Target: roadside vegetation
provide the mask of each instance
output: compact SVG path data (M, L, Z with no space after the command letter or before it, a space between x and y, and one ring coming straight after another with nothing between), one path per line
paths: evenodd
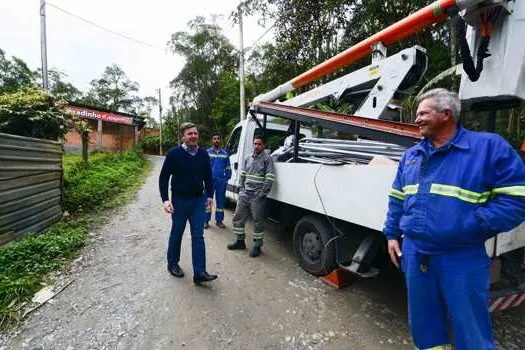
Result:
M94 218L103 210L113 208L123 204L133 197L137 189L141 186L151 167L149 162L145 160L140 150L125 152L121 155L112 153L93 153L87 163L83 161L81 156L73 155L65 155L63 159L64 175L64 183L62 209L67 213L62 220L38 235L27 235L21 240L0 248L0 264L2 271L0 275L0 329L4 330L12 326L22 319L22 312L34 294L48 282L48 273L66 268L69 262L78 255L86 240L89 231L97 222Z

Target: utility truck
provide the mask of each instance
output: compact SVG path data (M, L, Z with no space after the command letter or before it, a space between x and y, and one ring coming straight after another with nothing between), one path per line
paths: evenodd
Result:
M227 198L236 202L243 160L253 152L253 136L262 132L268 140L267 147L274 157L277 179L269 196L268 214L270 219L278 221L294 232L294 248L301 266L307 271L318 276L325 275L336 269L344 269L361 278L374 277L380 272L373 264L377 255L385 252L386 241L381 231L386 217L389 191L396 173L398 161L405 150L420 140L419 130L416 126L391 120L391 103L408 97L427 69L427 55L424 47L414 46L387 57L386 47L433 24L452 16L458 28L463 66L459 95L465 110L492 110L517 106L525 97L525 47L521 41L525 29L525 0L442 0L437 1L267 93L256 97L250 107L247 117L234 128L226 144L233 170L227 189ZM490 311L502 310L525 302L525 280L523 276L525 237L525 223L510 232L502 233L486 242L487 253L493 260L493 282L504 287L494 289ZM301 88L371 54L370 65L313 88L284 101L276 101L288 92ZM328 100L353 103L359 106L351 116L308 108ZM327 129L341 131L358 136L353 140L332 139L322 136Z

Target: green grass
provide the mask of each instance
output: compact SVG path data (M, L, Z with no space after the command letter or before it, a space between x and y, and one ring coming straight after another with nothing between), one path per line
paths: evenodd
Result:
M99 153L91 159L87 165L82 161L80 157L77 159L71 156L65 157L65 163L64 178L63 209L71 213L91 211L97 208L106 207L108 198L112 198L123 192L123 190L133 185L137 178L141 174L142 170L148 163L139 152L126 152L121 156L111 153Z
M151 168L151 164L145 160L140 152L127 152L122 155L107 153L96 153L90 156L90 161L86 165L79 156L65 155L63 161L64 169L63 210L68 210L72 215L49 228L40 235L27 235L21 240L0 248L0 264L2 271L0 278L0 329L6 329L15 324L21 319L21 310L34 294L46 281L46 276L51 272L63 268L77 255L83 246L90 228L95 223L92 219L99 210L116 207L129 201L140 186Z

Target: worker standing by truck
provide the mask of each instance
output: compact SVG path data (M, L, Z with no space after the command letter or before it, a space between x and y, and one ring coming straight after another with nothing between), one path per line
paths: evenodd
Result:
M275 180L275 173L273 161L270 156L265 150L265 141L262 135L256 135L254 138L254 153L245 159L243 168L240 174L240 186L239 197L233 219L233 231L236 236L234 242L226 246L230 250L246 249L245 240L245 223L251 213L254 221L253 246L249 256L256 257L261 254L261 248L263 244L263 235L266 224L266 197L269 193Z
M229 156L225 150L221 148L221 135L217 132L212 135L212 146L207 151L210 158L213 182L213 189L215 196L216 207L215 208L215 213L216 225L223 229L227 227L223 224L224 219L224 209L226 189L228 181L231 176L231 170ZM208 229L212 214L212 208L208 207L206 210L206 222L203 228Z
M448 348L450 341L447 330L447 316L449 316L457 349L495 349L489 312L490 262L485 249L485 241L500 232L509 231L525 220L525 166L515 150L502 138L495 134L472 132L465 129L458 122L461 106L457 94L444 89L434 89L419 97L416 122L424 139L417 145L406 151L401 160L389 197L389 206L384 232L388 240L388 249L392 262L403 270L407 284L409 324L415 347L419 349L435 348L444 349ZM399 246L402 237L402 254Z

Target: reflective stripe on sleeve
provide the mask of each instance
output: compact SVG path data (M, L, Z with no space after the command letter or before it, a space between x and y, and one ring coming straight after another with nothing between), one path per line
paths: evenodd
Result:
M402 201L404 200L405 196L403 192L396 189L392 188L389 193L389 196L393 197Z
M430 193L444 196L453 197L467 202L476 204L481 203L487 202L492 192L489 191L481 193L475 192L468 190L455 186L446 185L440 184L432 184L431 186Z
M495 188L491 191L496 195L501 194L515 196L525 196L525 186L510 186L506 187Z
M419 184L414 184L410 185L407 185L403 187L403 193L406 195L410 195L415 194L417 193L419 188Z

